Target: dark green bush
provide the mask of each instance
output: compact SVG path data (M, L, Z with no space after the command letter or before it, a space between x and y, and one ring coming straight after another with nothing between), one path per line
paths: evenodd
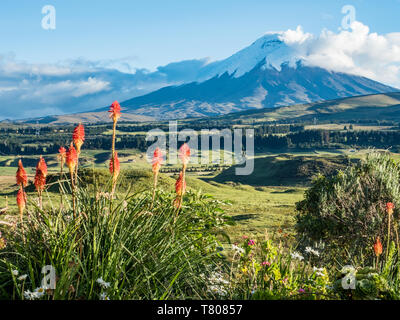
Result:
M322 240L325 244L325 253L336 254L334 258L344 258L358 256L370 263L373 256L373 244L377 236L381 237L385 249L387 238L387 230L388 216L385 209L388 201L400 206L400 167L387 155L374 152L369 154L365 159L332 177L319 176L305 194L305 199L297 204L296 228L299 236L305 245ZM398 212L395 208L394 219L394 227L391 232L397 229Z

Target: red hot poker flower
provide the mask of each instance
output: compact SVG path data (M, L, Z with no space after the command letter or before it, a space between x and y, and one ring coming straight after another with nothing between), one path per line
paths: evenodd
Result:
M160 168L163 163L163 158L162 151L158 148L156 148L153 155L152 164L152 169L154 174L158 173L158 172Z
M388 214L392 214L393 212L393 208L394 210L395 206L392 202L388 202L386 205L386 210Z
M76 166L78 161L78 157L76 149L74 147L72 141L71 143L68 151L66 154L66 163L70 171L70 172L74 172Z
M114 163L112 157L110 160L109 169L111 174L112 174L114 178L115 180L118 176L120 172L120 163L118 158L118 154L119 153L115 152ZM115 169L114 167L115 164Z
M175 189L176 193L178 196L182 196L185 193L186 189L186 182L183 178L183 174L181 171L179 177L177 180L175 184Z
M119 103L117 102L119 101L114 101L110 107L109 111L107 112L110 112L110 118L112 118L115 123L121 116L121 108Z
M381 255L383 250L382 245L380 239L380 237L378 236L374 245L374 250L375 254L377 257Z
M26 206L27 196L25 192L21 189L20 189L17 194L17 203L19 210L21 217Z
M46 162L45 161L43 157L41 155L38 163L36 167L36 171L41 171L43 176L46 178L47 176L48 171Z
M46 183L46 178L41 170L37 170L36 173L34 181L34 185L35 185L37 191L40 192L44 190Z
M185 143L180 147L179 152L179 157L181 160L184 166L185 166L189 163L191 152L189 147L187 143Z
M16 174L16 179L17 185L19 185L23 187L26 187L28 181L26 172L24 168L21 160L19 160L17 173Z
M74 129L73 134L73 140L75 144L76 148L78 154L80 154L81 148L85 140L85 133L84 126L81 124L80 124Z

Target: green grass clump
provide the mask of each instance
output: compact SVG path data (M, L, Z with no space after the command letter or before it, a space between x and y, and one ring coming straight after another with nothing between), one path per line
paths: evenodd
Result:
M141 192L112 201L109 193L101 192L95 188L82 188L77 191L78 218L74 219L70 201L64 197L62 205L42 210L33 203L29 204L29 214L21 224L3 231L3 235L7 240L7 247L0 251L0 299L24 299L28 297L26 291L41 287L42 268L47 265L55 267L57 278L56 289L48 290L42 299L97 299L101 298L118 299L160 299L201 298L206 295L206 279L200 274L209 274L223 259L219 252L220 245L218 241L226 218L218 207L217 202L201 194L189 192L185 197L182 210L178 212L172 204L174 194L159 191L151 211L151 192ZM18 280L18 276L27 274L26 280Z

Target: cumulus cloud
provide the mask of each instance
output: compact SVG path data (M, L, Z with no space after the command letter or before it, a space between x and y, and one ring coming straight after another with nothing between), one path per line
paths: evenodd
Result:
M351 29L347 30L341 30L337 33L327 30L323 30L320 35L316 36L304 32L300 26L295 30L289 30L281 33L280 39L296 50L298 55L302 58L305 64L312 66L318 66L329 70L355 74L367 77L380 82L400 88L400 33L390 33L385 35L381 35L376 33L371 33L369 27L358 21L351 23Z

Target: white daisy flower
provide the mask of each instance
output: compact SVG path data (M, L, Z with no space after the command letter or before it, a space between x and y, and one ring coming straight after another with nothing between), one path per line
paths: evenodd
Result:
M17 278L19 281L22 281L26 279L28 275L26 274L22 275Z
M232 244L232 250L233 250L239 253L244 253L245 251L244 249L234 244Z
M291 255L292 259L302 261L304 258L301 254L297 252L295 252L291 253Z
M310 247L306 247L305 252L311 254L316 255L314 256L319 256L319 252L316 250Z
M108 296L107 297L106 292L105 294L104 292L100 294L100 300L110 300Z
M102 278L102 277L98 278L96 281L98 284L104 288L108 288L110 287L110 283L109 282L105 282Z
M12 270L12 273L14 276L18 276L19 272L18 270Z

